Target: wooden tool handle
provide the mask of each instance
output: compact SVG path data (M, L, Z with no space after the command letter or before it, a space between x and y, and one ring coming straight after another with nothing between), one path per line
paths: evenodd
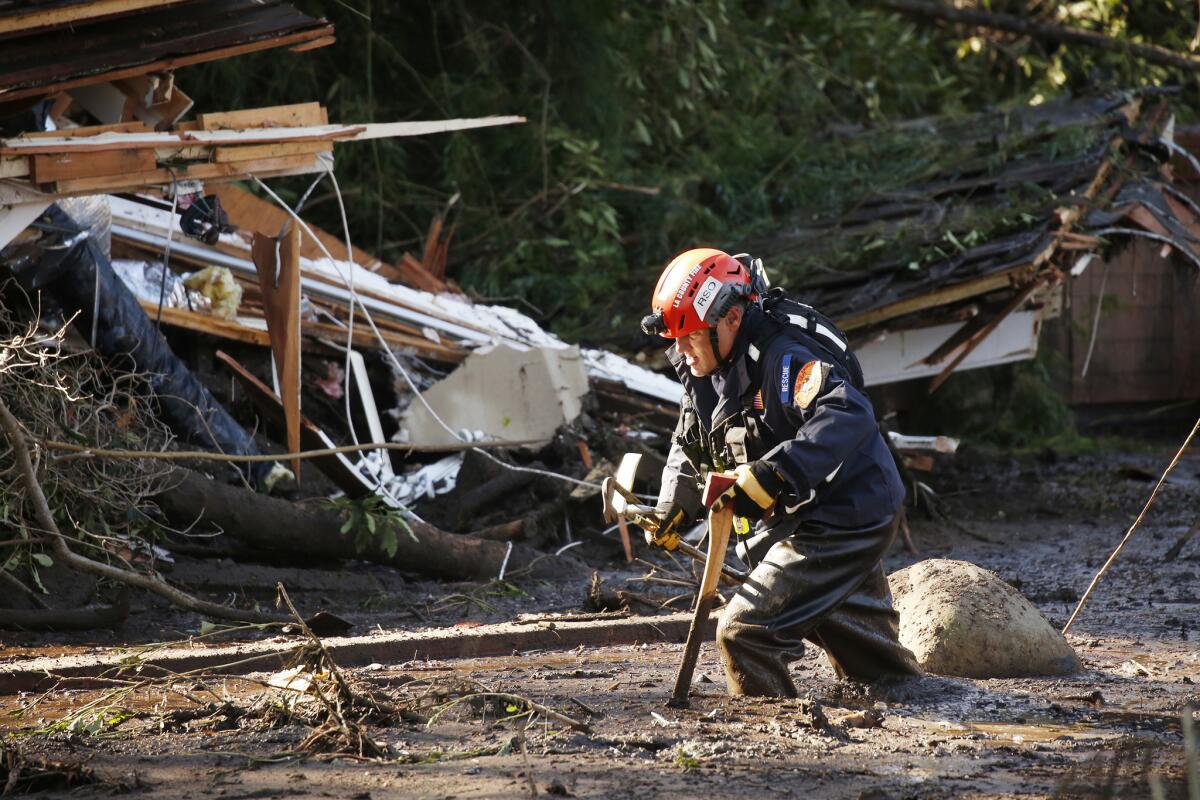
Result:
M731 507L709 513L708 521L709 531L709 548L692 621L690 625L683 658L678 669L672 696L667 706L676 708L687 707L689 703L688 697L699 652L704 627L707 623L715 597L717 584L719 579L732 526L733 513Z

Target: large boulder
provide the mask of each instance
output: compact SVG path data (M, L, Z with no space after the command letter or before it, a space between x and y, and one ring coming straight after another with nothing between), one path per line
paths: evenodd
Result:
M945 559L930 559L912 565L888 576L895 607L900 617L900 641L913 652L923 669L933 674L975 678L1016 677L1069 674L1079 669L1078 657L1062 635L1052 627L1037 609L1016 590L993 573L968 562Z

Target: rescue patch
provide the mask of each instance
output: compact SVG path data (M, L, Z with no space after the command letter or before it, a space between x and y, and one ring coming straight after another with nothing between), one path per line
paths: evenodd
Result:
M780 403L785 406L789 403L792 389L791 372L792 354L785 354L783 359L779 386L780 388Z
M803 410L807 409L821 392L828 372L828 367L820 361L813 360L807 363L802 367L797 375L793 394L796 407Z

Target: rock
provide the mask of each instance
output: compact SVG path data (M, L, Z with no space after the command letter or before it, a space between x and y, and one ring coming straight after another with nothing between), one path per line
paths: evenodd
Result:
M913 652L922 668L933 674L975 678L1010 677L1069 674L1079 670L1079 660L1071 647L1027 599L993 573L967 562L930 558L888 576L895 607L900 616L900 641Z

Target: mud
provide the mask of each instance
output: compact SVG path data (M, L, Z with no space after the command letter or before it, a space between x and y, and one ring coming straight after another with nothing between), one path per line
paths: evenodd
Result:
M784 701L726 697L713 647L703 647L690 710L666 709L681 644L627 645L444 662L420 661L346 669L347 678L385 693L470 679L489 689L521 695L588 723L592 733L575 732L545 720L502 719L505 710L463 701L429 724L398 721L368 729L392 754L382 762L325 756L284 758L310 731L300 724L263 725L220 717L167 724L163 711L188 706L177 697L163 707L161 690L147 690L127 702L133 714L95 734L37 731L98 696L98 692L62 689L43 701L32 695L1 697L5 725L30 757L80 764L143 797L509 797L539 795L616 798L779 796L872 798L1149 797L1151 775L1161 781L1167 797L1186 797L1180 711L1199 705L1200 541L1193 540L1173 562L1162 556L1193 523L1200 501L1200 459L1187 457L1141 529L1066 637L1080 657L1083 671L1066 677L970 680L931 677L876 687L838 681L820 652L809 652L793 669L806 697ZM929 556L973 561L1013 584L1058 628L1153 487L1118 467L1132 464L1156 475L1170 454L1151 450L1099 457L1000 459L965 454L953 473L936 478L951 517L974 535L917 517L911 522L919 556L898 550L887 558L890 572ZM450 586L409 582L380 571L377 591L364 596L362 584L330 582L328 572L306 574L299 596L350 618L362 632L511 619L522 613L580 610L590 575L570 575L556 582ZM643 580L648 567L610 564L601 569L606 587L667 599L682 589ZM110 642L101 633L90 640L6 636L22 657L98 649ZM141 610L137 634L195 633L196 619L150 607ZM231 681L217 690L232 707L250 706L264 689ZM71 789L71 797L102 795L112 790L99 784ZM658 560L661 577L676 567ZM359 579L373 571L350 568Z

